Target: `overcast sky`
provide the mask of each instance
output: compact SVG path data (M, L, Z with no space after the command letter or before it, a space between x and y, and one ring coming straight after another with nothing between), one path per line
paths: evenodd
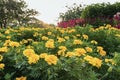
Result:
M40 14L37 16L36 17L44 22L49 23L51 23L56 24L57 22L58 16L59 18L59 13L64 12L68 9L64 6L68 5L66 6L71 6L74 4L72 3L81 4L86 4L86 5L94 3L111 2L110 3L118 2L119 1L120 3L120 0L25 0L29 8L36 9L38 11L39 11Z

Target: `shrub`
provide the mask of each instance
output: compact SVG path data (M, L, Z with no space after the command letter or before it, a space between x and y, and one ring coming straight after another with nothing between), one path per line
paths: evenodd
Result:
M17 80L21 79L26 80L64 80L62 79L69 80L77 80L81 79L86 80L99 80L97 79L105 80L105 78L107 78L111 76L112 75L106 75L110 73L109 72L110 65L116 68L115 69L119 67L118 63L114 62L114 58L109 56L109 52L106 52L105 49L106 47L104 48L96 41L92 38L95 31L95 34L102 29L107 31L108 28L103 28L97 29L93 32L89 31L93 28L89 27L83 28L79 27L69 28L57 28L59 27L53 28L31 28L19 27L21 28L17 28L11 29L13 28L6 29L2 29L0 30L1 34L0 38L3 38L0 42L0 79L3 80ZM120 74L115 71L114 72L110 71L118 76L116 76L111 79L119 79L119 75ZM111 29L111 33L113 32L117 32L117 30ZM107 34L105 34L109 36L111 35ZM109 34L109 29L108 32Z
M68 10L64 13L60 13L59 19L61 19L63 21L67 21L73 19L80 18L81 14L83 9L82 10L82 5L80 5L82 4L78 5L74 3L72 7L70 7L66 6Z

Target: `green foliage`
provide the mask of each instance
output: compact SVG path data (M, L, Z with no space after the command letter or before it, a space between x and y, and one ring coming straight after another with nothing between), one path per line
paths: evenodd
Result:
M80 18L82 11L82 5L77 5L75 4L71 7L66 6L68 10L64 13L60 13L59 19L61 19L63 21L67 21L71 19L73 19Z
M93 4L89 5L86 7L85 8L82 12L81 17L86 19L88 24L90 24L94 26L98 26L96 27L101 26L105 24L109 24L114 25L113 16L115 14L118 12L120 12L120 3L118 2L117 2L113 4L107 3L101 3ZM95 20L91 22L92 19L96 19Z
M107 17L113 18L113 15L117 13L118 12L120 12L120 3L118 2L117 2L113 4L107 3L101 3L93 4L89 5L86 7L85 8L83 11L81 16L84 18L93 18L102 16Z
M23 25L27 23L29 20L30 22L30 17L35 15L39 13L38 12L32 9L28 9L26 4L25 1L21 0L0 0L0 27L5 27L12 24L13 25L22 25L23 23Z

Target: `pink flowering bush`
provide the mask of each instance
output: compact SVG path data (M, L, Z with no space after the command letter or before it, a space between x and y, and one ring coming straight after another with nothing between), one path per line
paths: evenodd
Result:
M114 18L115 27L119 29L120 29L120 12L118 12L114 15L113 20Z

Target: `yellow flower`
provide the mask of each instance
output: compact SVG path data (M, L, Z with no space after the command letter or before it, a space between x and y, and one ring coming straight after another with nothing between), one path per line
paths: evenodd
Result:
M25 77L21 76L21 77L16 78L16 80L27 80L27 77Z
M66 57L71 57L75 56L75 53L73 52L67 52L65 56Z
M80 40L74 40L73 44L76 44L74 45L79 44L80 44L80 45L84 43Z
M105 56L106 55L106 51L102 50L99 51L99 52L101 56Z
M35 37L39 35L38 31L37 33L36 31L33 36Z
M23 38L22 43L28 43L28 41L24 39Z
M7 47L8 45L9 47L9 43L12 41L9 40L8 41L7 39L3 45Z
M35 53L33 49L25 49L23 52L23 53L26 57L30 57L31 55Z
M5 34L9 34L10 32L11 31L7 30L6 29Z
M84 39L88 39L88 35L84 34L85 35L82 35Z
M48 35L51 35L52 33L53 32L48 32Z
M65 51L64 50L60 50L56 53L58 53L58 55L60 55L64 56L65 55Z
M21 45L17 42L13 42L12 40L9 44L9 46L14 47L19 47Z
M64 38L60 38L59 36L58 41L59 43L60 41L60 43L65 41L65 39Z
M88 47L85 47L86 51L91 53L93 51L92 48Z
M3 60L3 56L1 54L0 56L0 61L2 61Z
M63 30L58 30L63 34L65 31Z
M5 65L6 64L0 63L0 69L4 69Z
M49 41L49 40L45 43L45 47L50 48L55 48L54 43L53 41Z
M105 59L105 62L108 63L110 63L108 62L112 63L113 66L115 63L113 59Z
M29 57L28 58L28 62L29 64L36 63L37 63L39 59L39 55L35 54L33 54Z
M102 63L102 60L101 60L97 58L93 58L93 61L92 59L90 63L92 64L92 65L97 67L97 68L101 67Z
M68 33L72 33L76 31L75 29L72 29L68 31Z
M45 58L47 55L47 53L41 53L39 57L41 58Z
M103 47L99 46L97 48L97 53L98 51L101 56L105 56L106 55L106 51L103 50Z
M54 55L48 55L45 57L45 61L50 65L54 64L55 66L57 64L58 58Z
M1 49L0 47L0 52L7 52L8 51L7 47L2 47Z
M98 58L87 55L87 56L84 57L84 60L88 61L88 63L89 63L93 66L97 67L97 68L101 67L102 63L102 62L103 61Z
M66 51L68 49L64 46L59 46L59 50L60 48L61 50Z
M85 54L86 53L85 49L81 48L76 48L75 51L76 56L80 56Z
M42 40L48 40L48 37L44 36L43 35Z
M31 39L27 39L27 41L34 41Z
M93 44L98 44L97 41L93 40L90 42Z
M100 52L98 51L103 50L103 47L99 46L97 48L97 52Z
M84 60L89 61L90 61L94 58L93 57L88 55L84 57Z
M7 39L10 39L12 37L10 36L6 36Z
M76 34L77 37L80 37L80 34Z
M69 39L69 36L67 36L63 37L67 40Z
M120 34L115 34L116 37L120 37Z

